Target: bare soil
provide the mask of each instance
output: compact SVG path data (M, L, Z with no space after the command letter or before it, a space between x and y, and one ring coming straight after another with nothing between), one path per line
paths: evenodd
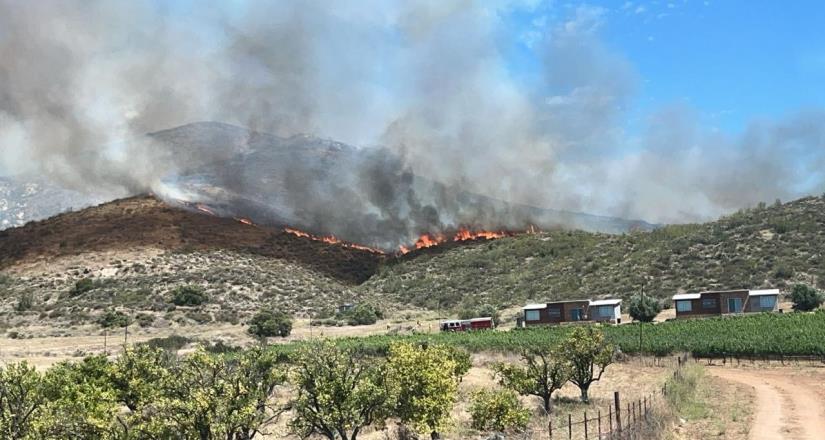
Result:
M804 369L778 368L742 368L710 367L706 370L711 374L728 381L743 384L752 388L756 397L756 410L748 439L753 440L785 439L798 440L807 440L822 439L825 434L825 370L809 368Z

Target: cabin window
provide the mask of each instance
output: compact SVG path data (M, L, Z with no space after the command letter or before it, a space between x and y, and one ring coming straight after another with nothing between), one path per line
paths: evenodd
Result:
M706 299L702 299L702 308L705 309L712 309L716 308L717 304L716 299L714 298L708 298Z
M602 318L612 318L613 314L612 306L600 306L596 307L593 313L593 317L597 319Z
M548 317L556 319L561 318L561 309L548 309L547 311Z
M775 306L776 302L776 297L774 296L762 296L760 297L759 298L759 304L760 308L772 310Z
M529 310L525 311L525 320L528 321L537 321L540 319L539 316L539 310Z
M684 301L677 301L676 304L676 308L677 312L688 312L692 311L692 303L689 299Z
M575 309L571 309L571 321L580 321L584 319L584 316L583 309L579 308Z

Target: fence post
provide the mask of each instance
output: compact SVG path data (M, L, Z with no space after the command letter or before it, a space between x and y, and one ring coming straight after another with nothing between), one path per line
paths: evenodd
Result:
M569 440L572 439L572 418L571 414L568 414L568 438Z
M631 429L634 425L635 427L635 408L631 410L631 402L628 402L627 408L628 414L628 429ZM631 417L632 415L632 419L631 421Z
M549 436L550 440L552 440L553 436L553 423L552 418L551 418L548 423Z
M585 440L588 440L588 422L587 413L588 412L584 411L584 426Z
M618 391L617 390L615 393L614 391L614 402L616 413L616 421L617 429L620 434L622 430L621 417L620 395Z
M610 405L608 405L609 415L608 414L609 425L609 429L612 436L613 430L613 417L612 406Z

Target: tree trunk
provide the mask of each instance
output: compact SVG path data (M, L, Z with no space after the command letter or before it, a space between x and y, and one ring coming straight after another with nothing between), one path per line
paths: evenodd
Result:
M589 398L588 394L589 384L588 385L584 385L580 386L581 396L581 401L585 403L589 403Z
M544 410L549 414L551 410L551 395L544 395L546 396L542 396L544 404Z
M440 434L436 431L432 431L431 434L431 440L439 440L441 439Z

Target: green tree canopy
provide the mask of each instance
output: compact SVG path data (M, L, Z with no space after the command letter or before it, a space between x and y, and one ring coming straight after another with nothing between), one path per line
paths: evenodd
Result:
M504 363L494 364L493 369L500 385L523 395L530 395L540 397L543 401L543 407L546 412L550 412L552 393L561 388L571 377L571 365L569 361L561 356L557 350L538 348L522 349L521 357L524 365L516 365Z
M792 287L791 298L793 302L793 309L799 311L808 311L816 309L821 306L825 298L822 293L817 290L813 287L803 284L797 284Z
M287 313L265 309L258 312L249 322L249 326L247 332L251 335L264 338L275 336L286 337L291 333L292 327L292 320Z
M290 424L294 432L302 438L307 438L314 434L319 434L330 440L355 440L362 429L373 424L383 424L390 409L391 395L390 388L387 382L385 362L359 356L353 348L338 348L332 343L326 341L309 345L301 350L296 360L296 368L292 379L297 389L297 395L293 403L294 417Z
M661 310L661 303L653 297L641 295L635 295L630 299L629 308L629 314L634 320L642 322L652 322Z
M581 394L581 399L584 403L589 401L588 391L592 384L600 379L606 367L612 363L614 359L615 347L606 340L602 332L592 326L583 326L575 329L567 339L562 342L560 354L570 362L571 366L570 381L579 387Z

